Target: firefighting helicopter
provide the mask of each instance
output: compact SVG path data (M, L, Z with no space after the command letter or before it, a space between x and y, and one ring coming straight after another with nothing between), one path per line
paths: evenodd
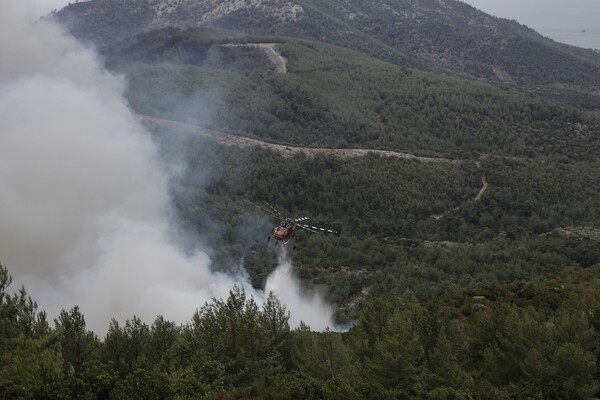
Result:
M278 226L273 227L267 239L268 242L272 237L275 241L275 244L282 241L282 244L287 244L292 239L298 240L297 231L297 227L313 233L336 234L338 237L341 233L341 229L332 229L319 227L312 225L308 225L302 222L309 220L309 217L291 218L284 218L281 213L266 201L265 203L268 207L268 209L253 203L251 203L268 213L276 217L281 218L281 221ZM296 245L292 248L295 249Z

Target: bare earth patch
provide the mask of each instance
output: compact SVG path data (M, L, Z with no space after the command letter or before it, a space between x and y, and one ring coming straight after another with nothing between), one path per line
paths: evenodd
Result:
M257 47L261 49L275 66L275 72L280 73L287 73L287 60L281 55L277 49L279 45L278 43L274 43L240 44L232 43L230 44L225 44L222 46L229 47Z
M220 144L241 147L258 147L267 148L284 156L292 156L296 154L303 154L311 156L319 155L334 156L344 158L366 156L370 154L374 154L382 156L416 160L421 162L434 163L460 163L463 161L443 158L426 157L418 156L412 154L393 151L370 149L349 149L319 148L285 145L273 143L246 137L233 135L189 124L146 116L138 115L141 122L153 129L166 129L174 132L197 135L214 140Z

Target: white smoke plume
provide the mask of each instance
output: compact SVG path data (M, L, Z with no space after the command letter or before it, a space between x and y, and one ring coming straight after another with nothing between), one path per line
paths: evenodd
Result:
M339 330L332 322L333 318L333 308L327 304L317 291L311 294L303 292L300 284L298 278L294 276L293 267L290 260L284 250L280 255L278 266L276 270L267 278L265 289L266 292L273 292L274 295L291 310L290 321L290 326L299 326L301 321L309 325L314 330L322 331L327 328Z
M157 146L131 113L123 96L124 82L103 69L96 55L51 23L33 23L33 4L22 0L4 1L0 15L0 189L0 262L52 318L63 308L79 305L91 330L102 335L112 317L122 321L135 315L150 323L159 314L178 322L188 322L196 308L215 297L226 297L234 284L242 287L260 303L264 297L263 291L254 291L246 279L210 272L210 258L201 250L189 257L173 242L170 235L170 202L167 176L159 160ZM289 261L283 263L269 279L267 290L273 290L290 311L293 326L302 319L316 329L333 326L331 309L317 298L305 299L292 275Z

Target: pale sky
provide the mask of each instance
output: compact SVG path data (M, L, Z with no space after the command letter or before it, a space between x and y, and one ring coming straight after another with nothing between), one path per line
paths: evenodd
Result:
M561 42L587 48L600 48L600 0L461 0L489 14L505 18L514 19L546 36ZM29 0L38 7L40 15L44 15L55 9L59 9L67 5L70 1L74 2L76 0Z
M75 2L75 0L30 0L30 2L34 4L39 10L40 16L46 15L53 10L59 10L64 7L70 2Z
M516 20L540 33L557 41L585 48L600 48L600 0L461 0L491 15Z

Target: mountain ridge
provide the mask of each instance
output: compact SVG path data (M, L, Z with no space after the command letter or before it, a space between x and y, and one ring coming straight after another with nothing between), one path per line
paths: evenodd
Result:
M588 109L600 110L600 53L558 43L515 21L494 17L457 0L380 0L376 1L336 0L319 1L311 0L258 0L200 1L178 0L93 0L81 3L73 3L53 15L78 38L92 43L106 53L121 41L159 29L171 27L182 28L216 28L256 35L278 36L314 40L357 50L373 57L397 64L432 72L465 77L520 89L536 95L540 94ZM556 84L562 85L558 91Z

